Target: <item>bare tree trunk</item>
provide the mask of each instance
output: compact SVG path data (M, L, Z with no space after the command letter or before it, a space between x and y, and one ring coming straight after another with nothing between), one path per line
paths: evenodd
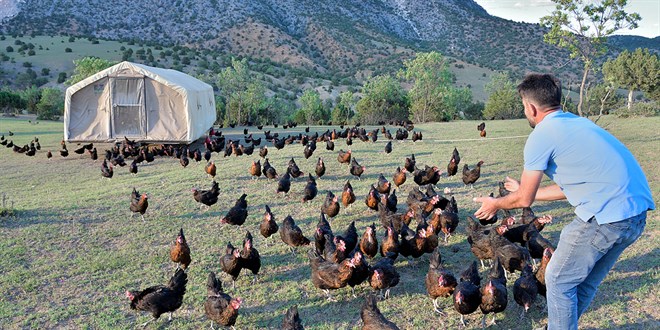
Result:
M590 65L589 63L585 63L585 64L582 81L580 86L579 103L578 101L577 111L579 116L583 116L582 109L583 100L584 94L584 90L589 70L590 70Z
M604 111L605 103L609 97L610 94L613 90L613 88L609 88L607 91L606 95L602 98L600 99L601 103L600 110L598 117L594 120L594 123L598 123L597 122L602 116Z
M630 89L628 95L628 110L630 111L632 110L633 98L633 94L634 90L632 89Z
M569 81L568 88L567 96L564 97L564 100L562 106L562 110L566 111L565 106L566 108L566 104L570 96L571 89L572 83L572 81Z

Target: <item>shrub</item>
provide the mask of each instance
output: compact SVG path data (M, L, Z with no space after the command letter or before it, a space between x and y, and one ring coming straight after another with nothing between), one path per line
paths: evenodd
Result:
M616 110L617 116L622 118L637 117L649 117L656 116L660 115L660 103L652 101L650 102L638 102L633 104L631 111L626 107L622 107Z
M65 49L66 54L67 53L71 53L72 51L72 49L68 47L66 48Z

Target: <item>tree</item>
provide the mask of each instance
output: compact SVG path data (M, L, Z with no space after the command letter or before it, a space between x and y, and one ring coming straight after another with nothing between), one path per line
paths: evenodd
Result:
M452 75L449 70L445 59L440 53L434 52L428 53L418 53L414 59L404 61L405 70L399 71L399 76L408 81L413 83L413 87L409 90L408 95L410 102L410 112L412 119L416 122L424 122L438 120L442 118L448 119L455 116L446 112L449 108L444 106L445 98L450 92L452 81Z
M648 49L637 48L634 52L624 51L615 59L606 61L603 66L603 73L606 80L618 86L628 89L628 110L632 110L633 98L633 91L640 90L649 93L660 84L660 62L657 54L651 54Z
M58 118L63 112L64 104L64 98L62 93L59 89L53 88L45 88L41 90L41 97L39 101L36 106L37 114L37 119L49 120L53 120Z
M246 105L245 94L248 88L250 81L250 76L247 63L247 59L239 60L232 58L231 62L232 66L224 69L217 77L217 85L219 86L221 95L227 100L227 106L225 114L225 121L229 123L243 120L244 113L246 110Z
M408 98L398 81L397 81L389 75L379 75L368 79L365 83L362 89L363 97L357 102L356 111L360 122L367 124L376 124L380 121L388 121L393 119L400 120L407 119L409 115L408 106Z
M466 110L472 108L473 98L472 91L468 88L449 88L443 102L442 112L439 120L443 121L447 121L461 117L464 117Z
M598 114L598 117L593 121L596 122L604 114L608 114L610 110L618 107L621 103L621 97L616 92L614 85L606 83L598 84L585 89L585 102L586 108L584 112L586 116Z
M64 83L67 85L72 85L100 71L108 68L116 64L117 62L107 60L96 57L83 57L83 58L75 60L73 62L75 66L74 69L74 74Z
M508 73L504 72L500 72L492 75L491 80L485 87L486 93L489 95L483 111L483 117L487 119L498 118L509 119L520 118L524 115L523 108L520 98L517 91L516 85L511 79Z
M341 123L343 122L348 123L348 121L354 114L353 108L356 104L353 92L348 91L344 91L339 95L335 106L331 114L331 121L334 123Z
M628 0L604 0L597 3L593 3L582 0L551 0L558 5L551 15L542 17L540 21L540 25L550 30L544 34L544 42L569 50L571 58L579 58L583 64L583 72L577 109L579 115L582 116L582 106L587 77L594 64L594 60L606 52L606 37L621 29L632 29L637 28L637 22L642 18L636 13L627 14L624 10Z
M6 90L0 90L0 108L3 112L14 111L26 108L27 103L23 99L20 94L16 93Z
M66 81L67 77L67 76L66 72L59 72L58 76L57 83L64 83Z
M303 93L298 100L301 106L300 111L302 111L305 116L305 124L319 124L320 121L326 121L328 117L325 112L320 96L319 92L314 89L306 89Z
M25 103L25 107L29 113L37 113L37 105L41 97L41 90L34 86L31 87L27 88L20 92L21 97Z

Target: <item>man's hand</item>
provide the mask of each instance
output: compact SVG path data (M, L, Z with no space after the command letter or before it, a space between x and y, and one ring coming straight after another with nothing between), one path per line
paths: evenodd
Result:
M473 214L477 219L488 220L494 217L498 209L495 204L496 199L492 197L474 197L473 201L478 203L482 203L481 207Z
M505 179L504 184L505 189L511 192L514 192L518 190L520 186L520 184L518 181L507 176Z

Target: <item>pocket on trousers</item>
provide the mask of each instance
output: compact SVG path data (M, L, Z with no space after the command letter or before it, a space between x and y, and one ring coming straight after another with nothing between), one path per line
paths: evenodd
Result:
M591 245L596 249L602 253L606 253L613 245L625 235L631 225L626 221L619 222L598 225L594 223L597 227L597 228L591 241Z

